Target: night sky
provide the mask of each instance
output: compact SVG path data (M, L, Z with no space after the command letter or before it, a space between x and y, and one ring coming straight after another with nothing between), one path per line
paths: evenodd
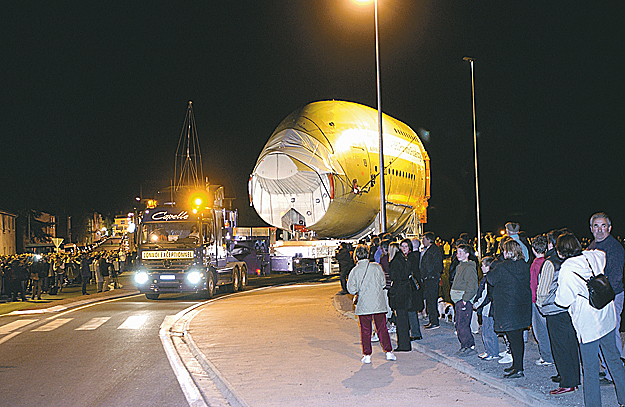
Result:
M227 196L236 198L241 225L262 225L247 199L247 181L260 151L277 125L292 111L313 101L331 99L354 101L376 108L375 56L373 4L359 5L350 0L274 0L270 1L194 2L4 2L0 14L0 101L0 135L2 142L0 207L11 210L29 207L60 214L94 210L110 215L130 209L141 190L144 197L168 185L188 101L192 100L206 174L212 183L225 185ZM608 211L614 223L613 234L625 235L623 146L624 112L623 4L619 2L552 2L379 0L382 101L383 111L416 129L428 129L431 139L423 141L431 159L432 186L427 228L446 238L476 231L470 65L461 58L474 56L482 231L497 230L510 220L518 221L529 235L567 226L580 236L589 236L588 217L598 210Z

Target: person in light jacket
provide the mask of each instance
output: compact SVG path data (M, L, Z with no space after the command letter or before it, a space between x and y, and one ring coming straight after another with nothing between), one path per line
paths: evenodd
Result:
M368 248L363 245L358 245L355 251L356 265L349 274L347 288L350 294L358 294L358 299L355 308L355 315L359 317L361 342L363 354L361 363L371 363L372 349L371 345L372 319L375 323L377 332L383 349L386 353L386 360L397 360L392 351L392 346L386 323L387 303L385 290L386 278L381 266L368 260Z
M601 309L597 309L590 305L588 289L585 281L598 274L603 274L606 263L606 254L599 250L582 251L580 243L572 233L566 233L557 238L556 249L559 257L564 259L560 269L558 287L556 292L555 303L562 307L567 308L577 335L584 372L583 381L584 402L587 407L601 407L601 389L599 381L599 350L601 350L613 379L617 398L620 405L625 405L625 368L620 358L620 354L614 339L614 330L618 329L614 301L609 303Z

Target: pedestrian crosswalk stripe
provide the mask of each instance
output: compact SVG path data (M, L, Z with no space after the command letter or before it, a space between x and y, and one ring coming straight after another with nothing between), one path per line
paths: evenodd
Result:
M69 322L75 318L59 318L50 322L35 329L33 329L33 332L46 332L51 331Z
M6 334L19 329L27 325L37 321L37 319L19 319L17 320L2 326L0 326L0 334Z
M78 328L74 329L78 331L83 330L94 330L101 326L102 325L110 319L110 317L98 317L92 319Z
M148 315L135 315L127 318L117 329L140 329L142 326L146 321L148 317Z

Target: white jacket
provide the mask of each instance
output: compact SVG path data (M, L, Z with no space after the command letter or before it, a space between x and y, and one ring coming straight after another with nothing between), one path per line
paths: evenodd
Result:
M560 306L567 307L580 343L588 343L601 338L616 328L616 313L613 301L600 310L591 306L588 299L589 295L586 283L578 276L588 279L594 274L603 274L606 261L605 252L598 250L582 251L582 256L571 257L563 262L559 274L555 303ZM589 267L589 262L592 267L592 271ZM579 276L574 274L575 271Z
M355 308L355 315L365 315L381 313L387 313L386 291L384 289L386 282L385 274L381 266L377 263L369 262L369 260L364 259L358 261L357 265L353 268L349 274L347 285L348 291L352 294L358 294L358 301Z

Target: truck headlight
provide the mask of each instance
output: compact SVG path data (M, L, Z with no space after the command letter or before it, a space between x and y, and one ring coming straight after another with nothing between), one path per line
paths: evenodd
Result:
M187 278L188 282L194 285L200 282L202 278L202 273L198 271L192 271L188 273Z
M149 277L147 272L143 271L136 273L134 279L135 277L135 282L140 285L144 284L148 281Z

